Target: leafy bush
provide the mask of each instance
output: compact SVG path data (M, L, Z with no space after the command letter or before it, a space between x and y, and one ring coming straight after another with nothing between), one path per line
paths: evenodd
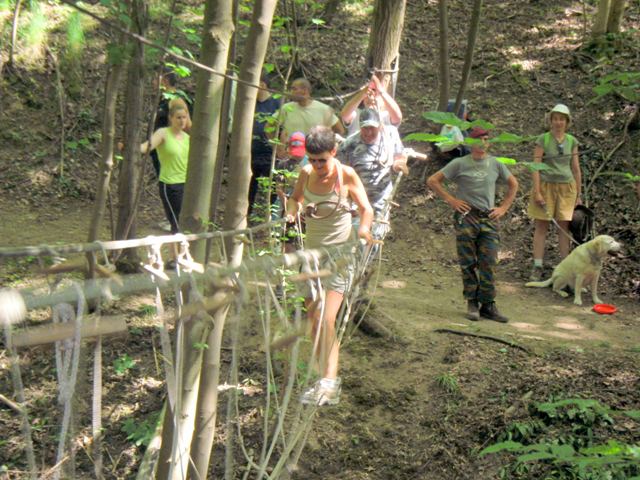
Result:
M602 437L603 428L609 427L614 424L614 417L623 415L636 420L640 419L640 411L613 411L596 400L572 398L533 404L531 408L532 420L510 424L502 436L503 441L488 447L480 452L480 456L501 452L509 452L516 455L515 459L502 467L500 474L503 479L538 478L584 480L640 480L640 446L628 444L619 440L610 438L604 443L597 443L598 437ZM593 433L596 428L600 434Z

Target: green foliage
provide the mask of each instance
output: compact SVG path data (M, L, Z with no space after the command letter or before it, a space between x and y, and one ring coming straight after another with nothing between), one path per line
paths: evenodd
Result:
M594 427L601 429L614 423L613 416L624 415L637 420L640 416L638 411L617 412L611 410L596 400L590 399L569 398L556 401L533 404L530 409L532 416L531 420L516 422L508 426L501 437L501 441L482 450L480 456L502 452L508 452L516 455L514 460L501 469L501 478L515 479L522 478L544 478L580 480L624 480L640 474L640 446L632 445L610 438L604 443L595 443Z
M138 309L138 313L142 316L152 316L156 314L156 306L151 304L142 304Z
M436 377L436 384L441 388L448 394L460 394L460 389L457 377L452 373L444 373Z
M123 375L127 373L131 369L135 366L136 362L127 354L120 357L113 362L113 366L115 371L118 375Z
M631 102L636 102L640 100L640 71L636 72L615 72L600 79L598 84L592 89L597 96L589 102L592 103L607 95L613 94L618 95L624 99Z
M132 418L126 418L121 427L121 431L127 434L127 439L135 444L135 446L148 446L154 435L160 416L157 412L150 415L142 421L137 421Z
M183 65L180 65L168 62L165 65L173 69L173 70L176 74L178 76L182 78L189 77L191 74L191 69Z
M66 31L67 41L67 56L71 59L79 60L85 45L85 38L84 31L81 20L80 12L73 10L70 14L67 20L67 27Z
M42 8L41 3L36 0L31 0L29 7L30 13L28 21L23 31L22 31L26 46L30 48L39 49L45 45L47 33L47 20Z

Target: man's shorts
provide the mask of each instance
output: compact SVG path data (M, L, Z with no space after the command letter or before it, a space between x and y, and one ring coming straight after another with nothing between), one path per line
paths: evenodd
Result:
M545 202L545 208L538 205L535 201L535 194L531 191L528 208L528 213L530 217L539 220L550 220L554 218L559 221L571 221L577 197L577 192L575 183L553 183L541 182L540 186L540 190Z

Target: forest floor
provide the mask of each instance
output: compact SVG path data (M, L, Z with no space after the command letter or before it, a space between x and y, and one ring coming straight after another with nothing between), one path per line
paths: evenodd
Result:
M640 305L633 283L639 280L637 240L623 224L637 225L640 211L631 190L607 178L594 185L590 204L600 212L598 228L626 241L625 258L611 258L605 265L600 291L604 300L619 307L617 314L603 317L591 311L590 296L581 308L545 289L524 289L530 263L531 230L525 214L528 183L525 170L515 170L523 187L510 214L503 220L497 304L510 319L508 324L466 321L448 207L427 192L423 180L437 165L413 163L411 176L402 183L399 208L392 217L393 230L385 245L371 315L392 330L395 340L356 333L345 342L341 358L343 393L340 405L320 410L294 478L357 480L418 479L435 480L500 479L500 466L514 458L504 455L478 456L481 449L507 438L525 443L591 435L594 445L612 439L631 444L640 444L639 422L612 414L611 420L578 405L578 416L544 417L539 403L572 398L594 399L615 410L640 410ZM544 112L561 99L578 111L573 131L592 149L609 153L621 133L624 116L613 103L590 105L592 82L584 79L589 60L580 53L582 9L578 1L487 2L469 93L475 116L492 120L500 129L527 135L542 132ZM36 84L21 75L12 78L0 114L22 119L21 139L2 131L0 166L3 182L0 194L0 247L85 241L91 212L94 156L68 166L69 183L56 182L55 143L48 148L42 138L56 138L55 125L40 121L44 111L32 108L35 101L54 119L57 107L54 95L34 95ZM152 296L144 295L124 299L109 309L126 317L130 335L104 343L104 417L107 478L132 479L144 450L121 429L128 418L141 427L162 407L164 388L155 353L160 343L154 325ZM437 9L434 2L409 2L397 98L405 113L402 134L431 128L420 117L424 111L435 109L437 71ZM359 58L366 40L363 18L346 15L333 26L308 30L305 36L307 73L326 82L344 81L344 91L357 87L360 77L349 65ZM48 468L54 464L58 415L56 402L55 365L52 349L40 347L20 352L37 450ZM13 479L24 466L18 416L0 403L0 479ZM0 264L0 281L3 286L31 286L43 281L34 257ZM464 1L451 2L451 65L459 71L469 13ZM139 235L162 233L153 228L163 217L151 178L141 204ZM243 373L264 388L259 352L245 354ZM545 478L556 466L527 465L501 478ZM0 394L12 397L5 351L0 354ZM330 43L321 43L328 30L355 58L336 58ZM90 472L89 448L79 441L78 471ZM213 455L214 478L218 478L224 461L223 442L219 442ZM584 157L585 172L593 173L602 157L590 153ZM640 14L635 7L628 15L629 25L640 27ZM241 399L246 410L260 403L259 395ZM124 370L115 367L115 361L129 357L135 365ZM530 154L507 146L504 153L526 159ZM553 234L549 240L549 264L556 262ZM626 145L621 148L618 168L625 168ZM618 62L631 61L637 56L618 55ZM261 423L258 414L247 425ZM258 441L247 432L248 443Z

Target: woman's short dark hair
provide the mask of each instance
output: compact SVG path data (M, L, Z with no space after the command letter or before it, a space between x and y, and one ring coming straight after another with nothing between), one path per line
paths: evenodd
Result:
M308 153L316 155L326 152L330 152L334 149L336 144L334 132L329 127L323 126L316 126L310 130L306 137L306 149Z

